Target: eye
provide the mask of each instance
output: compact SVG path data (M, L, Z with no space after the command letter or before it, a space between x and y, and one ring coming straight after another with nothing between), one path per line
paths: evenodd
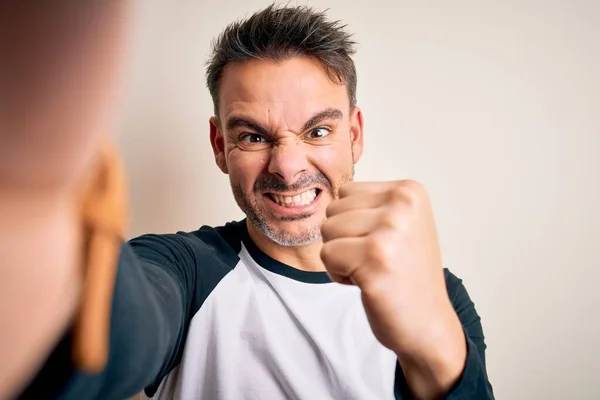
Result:
M313 139L321 139L329 135L332 132L327 128L323 127L319 127L311 130L307 133L308 138Z
M261 144L266 142L266 139L262 136L258 134L256 134L250 133L252 134L246 134L242 135L239 139L241 143L248 144Z

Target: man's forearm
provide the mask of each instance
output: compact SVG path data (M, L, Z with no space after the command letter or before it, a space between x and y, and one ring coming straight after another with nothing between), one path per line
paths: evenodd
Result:
M447 319L431 329L431 337L422 343L430 343L430 345L417 349L400 350L396 352L411 394L417 399L444 399L453 388L460 378L464 370L467 356L467 346L465 336L460 321L453 310L449 310Z
M150 255L160 249L161 239L139 239L134 247L128 243L122 243L110 314L110 344L109 359L103 370L97 373L87 373L78 367L73 356L73 346L76 338L70 325L46 361L43 368L20 395L22 399L59 398L66 400L124 399L160 381L178 362L184 345L192 304L191 297L194 289L193 280L179 280L165 263Z
M81 231L81 216L78 203L78 186L92 166L103 135L109 134L113 119L120 72L126 16L129 1L60 1L50 6L42 0L22 2L1 2L0 7L0 315L4 327L0 332L0 352L4 360L0 364L0 398L10 398L35 372L55 344L74 314L78 301L81 284Z

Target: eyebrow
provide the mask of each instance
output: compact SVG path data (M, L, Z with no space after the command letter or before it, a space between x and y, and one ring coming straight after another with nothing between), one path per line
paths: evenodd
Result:
M227 120L226 126L228 130L232 130L239 127L248 128L264 136L269 136L269 132L259 124L251 119L243 117L234 116Z
M263 136L270 136L269 131L252 119L247 117L237 116L233 116L226 121L226 129L231 130L241 127L250 129ZM303 132L320 123L326 120L337 119L343 118L343 113L339 109L329 108L314 115L306 121L302 129Z
M309 119L303 126L302 131L305 131L314 126L326 120L337 119L343 119L343 113L338 109L333 108L329 108L316 114Z

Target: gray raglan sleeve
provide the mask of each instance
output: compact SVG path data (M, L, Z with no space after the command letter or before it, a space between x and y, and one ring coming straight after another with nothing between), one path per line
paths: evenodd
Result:
M461 280L445 268L444 273L448 294L463 327L467 344L467 361L462 375L454 388L445 398L449 400L494 400L494 395L492 386L488 378L486 364L486 344L480 317L477 312L474 304ZM399 363L396 368L395 391L396 399L408 400L413 399Z
M194 299L197 269L196 259L198 252L183 235L145 235L122 245L112 305L108 366L101 373L94 375L81 373L71 363L71 331L67 330L38 374L19 398L24 399L46 399L85 400L89 399L118 400L124 399L158 383L179 362L190 319L196 305Z

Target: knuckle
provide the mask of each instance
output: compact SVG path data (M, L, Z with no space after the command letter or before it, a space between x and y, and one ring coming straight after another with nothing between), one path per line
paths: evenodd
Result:
M385 235L390 236L398 233L402 235L409 232L414 219L415 214L413 211L413 207L409 204L404 203L399 207L392 207L386 212L382 218L381 226L383 234L381 236Z
M390 203L398 205L403 204L409 206L416 205L428 200L428 192L424 185L414 180L406 180L399 183L399 184L390 190L389 195Z
M380 227L385 228L393 229L397 228L399 222L399 218L396 216L397 212L393 212L392 210L386 210L382 215L380 221Z
M421 183L417 181L413 180L407 180L402 183L401 187L404 187L407 194L412 200L417 200L428 197L427 188Z
M366 255L369 260L374 263L378 265L386 265L393 250L393 246L391 244L388 240L384 240L376 235L371 235L367 238L366 249Z
M388 195L389 199L392 204L401 204L408 203L410 200L409 194L407 190L402 186L397 186L389 190Z

